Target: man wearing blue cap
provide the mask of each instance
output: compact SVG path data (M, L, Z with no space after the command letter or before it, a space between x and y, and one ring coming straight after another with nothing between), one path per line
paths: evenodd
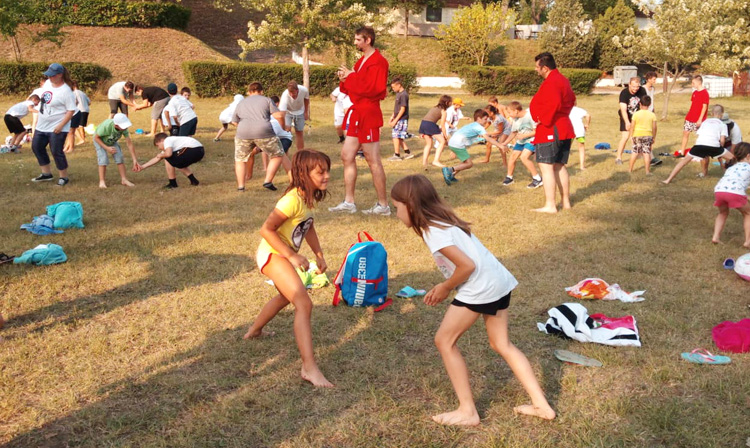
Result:
M75 96L70 86L71 81L68 72L61 64L53 63L43 74L49 78L41 89L38 119L32 141L32 149L40 166L42 173L31 181L40 182L53 180L50 165L50 159L46 149L48 145L59 173L58 186L63 186L69 183L67 173L68 163L63 149L70 127L70 121L76 109Z

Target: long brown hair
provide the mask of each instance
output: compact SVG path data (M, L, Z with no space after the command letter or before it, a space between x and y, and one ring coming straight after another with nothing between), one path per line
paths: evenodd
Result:
M296 152L292 159L292 181L285 191L288 192L297 187L302 193L303 198L308 208L314 208L316 204L324 199L330 194L328 191L318 189L314 186L309 174L317 167L325 171L330 171L331 161L329 157L325 154L316 150L308 149L304 149Z
M451 96L447 95L442 95L439 100L438 104L435 106L443 110L447 110L450 106L453 100Z
M443 228L454 226L458 227L468 235L471 235L470 224L457 216L453 210L438 194L432 183L424 175L418 174L404 177L395 183L391 190L391 198L406 205L413 230L421 237L431 226Z

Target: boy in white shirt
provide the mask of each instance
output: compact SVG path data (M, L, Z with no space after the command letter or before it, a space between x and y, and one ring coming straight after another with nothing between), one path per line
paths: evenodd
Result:
M40 103L40 97L34 93L26 99L28 100L16 104L8 110L4 118L5 124L8 129L14 136L9 146L10 151L14 152L21 148L21 143L28 132L20 120L30 113L35 113L35 107Z
M571 110L569 115L575 134L575 139L578 143L580 166L580 170L585 170L585 135L590 124L591 118L587 111L575 105Z
M173 189L178 187L176 180L176 170L182 172L190 181L191 185L195 186L199 185L199 181L195 177L189 167L191 165L199 161L204 157L205 151L203 145L197 140L191 137L179 136L169 136L165 133L159 133L154 138L154 146L158 147L160 151L156 156L147 162L141 165L136 165L134 171L139 172L156 164L163 159L168 177L169 183L163 188L168 189Z
M289 81L287 88L282 94L280 99L279 110L286 112L285 117L285 129L290 132L293 127L295 130L298 151L304 148L304 129L306 121L310 121L310 106L309 93L308 89L303 86L299 86L295 81Z

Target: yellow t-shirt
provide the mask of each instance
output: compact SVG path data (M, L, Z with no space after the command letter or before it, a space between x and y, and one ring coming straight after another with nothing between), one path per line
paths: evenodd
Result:
M310 210L299 193L298 189L293 189L284 195L277 203L275 208L289 218L278 228L277 232L284 243L290 247L296 252L298 252L307 232L313 224L313 216ZM258 251L259 253L278 254L265 239L262 239Z
M633 137L640 137L653 136L653 124L656 120L656 116L653 112L646 110L639 110L633 114L631 122L635 127L633 133Z

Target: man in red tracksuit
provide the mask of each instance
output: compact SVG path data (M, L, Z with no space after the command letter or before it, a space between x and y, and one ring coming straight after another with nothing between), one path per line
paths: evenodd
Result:
M362 213L387 216L391 214L386 191L386 179L379 152L380 128L384 125L380 103L387 95L388 61L374 48L375 32L371 27L362 27L355 32L355 47L364 54L351 70L342 65L338 71L341 92L348 94L353 104L349 109L344 119L344 126L347 126L346 138L340 154L344 165L345 200L337 206L329 208L329 211L355 213L357 209L354 200L357 170L355 157L360 145L371 172L377 196L377 203Z
M545 206L533 211L548 213L557 213L556 188L559 184L562 200L562 209L571 209L569 190L569 177L566 167L570 151L571 141L576 136L568 115L575 104L576 98L568 80L557 69L553 56L549 52L539 54L535 58L535 70L544 80L530 103L529 109L532 117L537 124L534 140L536 148L536 158L541 172L545 196Z

